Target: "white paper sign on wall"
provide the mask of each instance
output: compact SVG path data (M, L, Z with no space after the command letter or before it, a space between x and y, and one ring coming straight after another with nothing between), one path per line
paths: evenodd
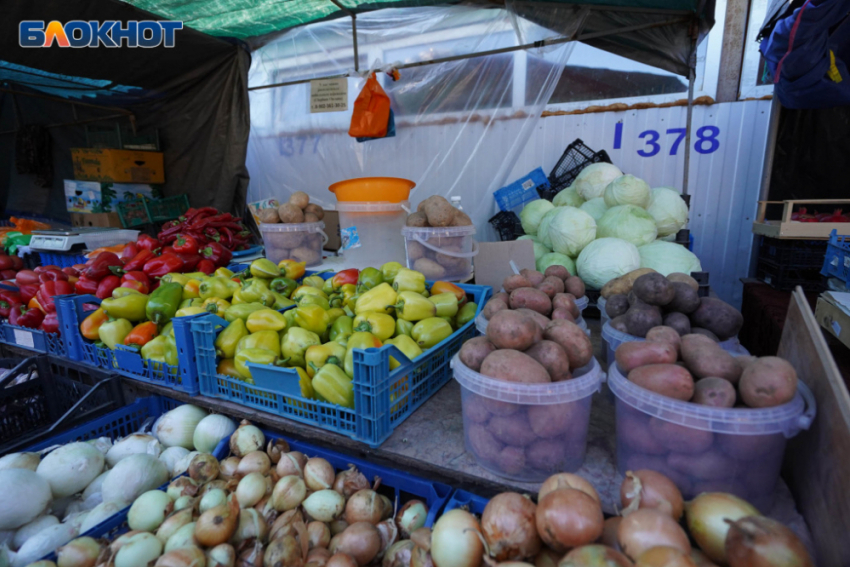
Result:
M342 78L311 80L310 113L336 112L348 110L348 81L346 77Z

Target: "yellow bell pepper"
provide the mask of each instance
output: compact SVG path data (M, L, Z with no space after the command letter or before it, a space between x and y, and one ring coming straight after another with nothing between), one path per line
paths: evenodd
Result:
M169 336L173 337L173 323L170 321L164 325L161 329L159 333L160 335Z
M202 306L207 311L216 314L223 315L231 305L227 300L217 297L210 297L205 299Z
M286 320L282 313L274 310L266 308L266 309L255 311L249 315L246 322L246 326L249 332L253 333L259 331L279 331L286 328Z
M306 262L299 262L289 259L285 259L278 263L278 267L281 271L283 276L296 280L302 278L306 271Z
M274 303L273 308L277 310L296 305L296 302L282 294L272 290L271 292L274 299Z
M334 364L340 367L343 365L346 352L346 348L338 343L332 341L319 345L313 345L308 347L305 354L306 372L312 378L320 368L327 364Z
M230 323L218 336L215 342L216 352L217 356L229 359L234 358L239 342L245 337L249 335L245 323L242 319L238 318Z
M273 352L265 349L253 348L240 350L234 358L234 362L237 372L248 381L253 382L251 371L247 366L248 362L258 364L267 365L280 364L278 356Z
M397 318L413 322L432 317L437 316L437 306L427 299L423 297L418 293L410 291L399 292L397 302L395 306Z
M418 322L412 329L411 336L421 348L426 349L430 348L434 346L451 335L453 331L451 324L445 320L439 317L433 317Z
M189 306L178 309L176 313L175 312L175 317L179 317L195 315L209 312L202 307Z
M234 272L224 267L220 267L215 270L213 275L217 277L223 277L229 279L233 278Z
M260 258L251 262L249 270L253 277L272 279L280 276L281 269L269 260L265 258Z
M395 325L395 331L394 336L398 336L403 335L410 336L415 323L401 319L397 319Z
M321 338L315 333L300 327L293 327L288 329L283 337L280 341L280 353L288 361L289 365L304 368L306 367L306 361L305 357L307 349L311 346L317 345L321 345Z
M441 294L432 295L428 300L436 306L436 316L441 317L454 317L457 313L459 309L458 301L456 295L452 293L439 293Z
M380 340L383 341L392 337L395 331L395 321L391 316L384 313L374 312L365 312L356 316L353 322L353 327L354 331L370 332Z
M425 276L420 272L406 268L401 268L394 278L392 288L398 292L407 291L412 291L418 293L425 291L426 285Z
M319 306L313 305L305 305L294 309L293 323L297 326L317 334L322 334L328 329L329 323L329 317L326 310Z
M238 373L235 366L235 361L231 358L227 359L222 359L219 363L216 370L217 374L239 379L241 380L242 378L241 374Z
M328 300L318 296L310 295L304 295L298 303L301 306L314 305L320 307L327 312L331 308Z
M346 315L344 310L340 308L331 308L327 310L327 312L329 321L329 325L333 325L338 318Z
M260 348L273 352L280 357L281 353L281 340L279 334L274 331L260 331L243 337L238 341L236 349L237 353L244 349Z
M315 399L316 397L314 389L313 389L311 376L303 369L299 367L294 367L299 376L299 384L302 397L308 399Z
M356 315L371 311L390 314L397 301L397 293L388 283L382 283L361 295L356 301L354 311Z
M221 277L209 277L202 281L199 287L199 294L202 299L215 298L230 299L236 291L240 288L239 284L227 278Z
M314 275L303 278L302 283L304 285L311 286L316 288L320 290L324 287L325 281L322 277L317 275Z
M318 288L307 285L301 285L293 291L290 298L298 303L306 296L310 295L317 296L328 300L328 295L320 289Z
M191 279L184 274L176 273L169 273L164 276L160 279L164 283L168 283L170 282L177 283L183 286Z
M348 408L354 408L354 388L351 378L345 374L342 369L332 364L327 364L320 369L313 378L312 385L316 395L321 400Z
M395 346L412 361L424 353L422 350L411 337L404 335L400 335L384 342L387 344L391 344ZM401 363L391 356L389 362L389 366L390 370L397 368Z
M353 351L357 349L378 348L382 346L382 342L375 336L371 333L367 332L355 332L348 338L347 349L343 367L347 375L353 378L354 374L354 362Z
M200 297L200 293L199 288L201 283L200 280L190 279L184 284L182 297L184 300L189 299L194 299Z

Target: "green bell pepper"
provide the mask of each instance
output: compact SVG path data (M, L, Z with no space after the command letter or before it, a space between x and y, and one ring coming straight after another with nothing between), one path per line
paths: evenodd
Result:
M407 291L412 291L420 294L427 289L426 288L425 276L420 272L405 268L401 268L398 272L393 281L393 289L398 292Z
M344 315L336 319L332 325L329 336L330 340L344 344L353 333L353 319L348 316Z
M281 294L289 298L292 294L300 285L293 279L285 277L279 277L272 280L269 286L271 290Z
M337 290L334 287L334 282L333 277L329 279L324 281L324 283L321 289L323 292L329 296Z
M120 318L105 323L100 326L98 330L98 335L100 339L109 349L114 350L116 345L123 344L124 340L133 328L133 324L128 320L124 318Z
M442 293L430 296L427 300L434 304L436 307L436 316L441 317L454 317L458 311L458 300L456 295L452 293Z
M239 288L239 284L229 279L222 277L208 277L200 283L198 290L200 298L205 300L212 297L229 300Z
M287 359L290 365L305 368L306 364L305 356L307 349L311 346L322 344L319 335L303 328L297 327L293 327L288 329L286 333L280 342L280 349L281 355Z
M439 317L433 317L418 322L412 329L411 336L421 348L426 349L430 348L434 346L451 335L453 331L451 324L445 320Z
M468 302L457 313L455 320L458 328L475 319L478 307L478 305L474 302Z
M159 287L152 292L146 306L146 315L149 320L159 325L165 324L174 317L182 300L183 288L179 283L173 282L161 283Z
M358 293L364 293L385 282L381 271L372 267L368 267L359 273L357 284L357 289Z
M237 353L244 349L252 349L259 348L273 352L279 357L281 354L281 339L279 333L269 330L267 331L259 331L255 333L244 336L238 341L236 348Z
M137 293L131 293L118 298L107 298L102 301L101 306L106 314L111 318L126 319L132 322L137 322L145 320L146 316L146 307L150 296Z
M354 408L354 389L352 379L340 368L333 364L326 364L320 368L313 378L312 383L313 390L319 399L334 404L349 408Z
M401 319L397 319L396 322L395 334L393 335L396 337L404 335L410 336L415 323Z
M296 302L290 299L284 295L276 292L272 290L271 292L275 299L274 303L273 308L277 310L296 305Z
M388 282L393 282L399 271L405 267L399 262L392 261L386 263L381 266L383 281Z
M164 363L173 366L178 366L178 355L175 341L171 336L160 335L147 343L142 347L141 352L142 358Z
M237 318L226 327L218 336L215 342L216 352L217 356L225 358L232 358L236 355L237 346L240 340L248 335L248 331L244 322L241 318Z
M395 304L396 314L398 318L413 322L428 318L437 315L438 309L436 305L416 292L408 291L398 293L397 303Z

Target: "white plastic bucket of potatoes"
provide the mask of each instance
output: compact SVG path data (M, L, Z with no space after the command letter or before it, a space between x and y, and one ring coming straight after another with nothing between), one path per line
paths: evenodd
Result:
M428 280L465 281L473 276L473 259L478 253L478 247L474 237L476 230L474 226L463 226L434 228L404 226L401 231L405 241L407 267L423 273Z
M306 267L319 266L323 260L322 249L329 239L324 231L325 224L320 221L308 223L261 223L259 227L262 234L266 257L276 264L285 259L291 259L301 262L306 262Z

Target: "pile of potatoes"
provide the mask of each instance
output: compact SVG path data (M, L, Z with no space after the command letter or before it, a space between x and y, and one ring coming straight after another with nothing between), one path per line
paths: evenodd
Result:
M272 224L280 223L289 224L311 223L321 221L324 217L324 211L322 207L316 204L310 204L308 195L300 190L292 194L288 202L280 205L277 209L270 208L260 210L258 214L261 223Z
M737 335L743 323L743 317L737 309L717 298L698 297L698 282L686 274L676 273L664 276L650 269L641 269L629 273L606 284L601 293L606 298L605 311L611 319L610 325L615 329L633 336L646 337L649 330L662 325L676 330L679 335L696 334L704 335L716 342L724 341Z
M458 257L451 254L471 252L473 235L456 236L453 231L429 230L434 229L473 226L472 222L466 213L454 207L443 196L433 196L419 203L417 211L407 216L406 227L428 229L416 233L416 237L426 241L428 245L441 251L436 251L409 237L406 240L407 263L409 268L421 272L430 280L461 280L472 275L472 259L468 257Z
M459 359L469 369L499 381L532 385L572 380L574 371L590 364L593 354L591 340L574 321L580 314L572 294L564 293L564 281L581 280L571 277L563 266L550 266L544 274L529 271L522 275L510 276L504 281L505 292L501 292L488 303L487 315L489 320L486 335L467 340L459 351ZM541 405L517 404L488 398L463 389L462 399L466 445L480 463L499 474L520 480L540 479L555 472L577 469L583 461L591 398L559 404ZM537 287L525 287L536 274L542 278Z

